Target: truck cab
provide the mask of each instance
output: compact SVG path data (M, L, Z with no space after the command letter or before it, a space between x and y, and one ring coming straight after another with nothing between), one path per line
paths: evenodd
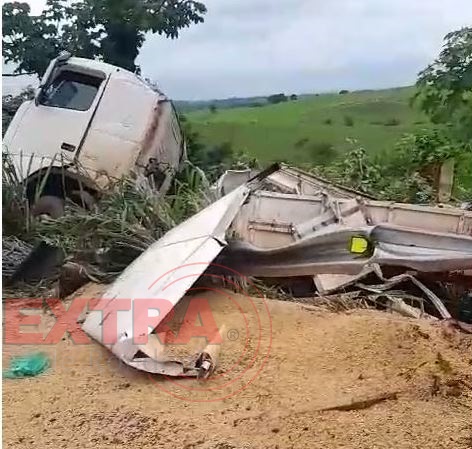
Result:
M85 191L88 198L95 196L115 180L132 175L138 183L147 183L158 192L165 192L186 155L184 142L177 115L171 101L161 92L135 74L121 68L102 62L62 54L49 64L34 99L23 103L15 115L4 137L4 149L14 165L20 181L26 183L29 202L36 202L40 196L51 196L64 199Z

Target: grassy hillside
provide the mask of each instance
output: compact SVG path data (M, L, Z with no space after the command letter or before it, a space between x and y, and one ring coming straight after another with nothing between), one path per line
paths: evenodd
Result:
M212 145L230 142L235 150L242 150L264 162L279 160L287 160L295 163L314 162L329 158L351 147L347 139L355 139L371 153L390 149L403 133L429 126L427 117L410 107L409 100L413 93L413 88L399 88L386 90L354 92L342 95L336 94L324 94L317 96L304 96L296 101L261 107L241 108L222 110L212 113L207 109L189 113L188 118L205 143Z

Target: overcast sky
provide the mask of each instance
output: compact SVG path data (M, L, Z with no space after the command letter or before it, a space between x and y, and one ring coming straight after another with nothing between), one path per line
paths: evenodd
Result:
M345 89L381 88L412 84L419 70L426 66L439 52L443 37L449 31L472 24L472 0L203 0L208 9L205 22L182 31L180 39L168 40L159 36L148 36L138 59L143 75L158 81L163 90L174 99L205 99L238 96L264 95L276 92L297 93L309 93ZM30 2L35 10L39 10L45 1L37 0Z

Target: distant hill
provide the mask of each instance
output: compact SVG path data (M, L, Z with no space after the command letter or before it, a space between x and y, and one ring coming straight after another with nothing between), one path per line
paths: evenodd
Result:
M417 129L431 126L426 116L410 106L410 99L415 91L413 87L365 91L338 94L303 95L297 100L273 105L267 104L261 107L243 107L244 101L255 103L262 98L218 100L211 102L203 102L203 109L196 108L187 114L190 121L205 143L211 145L230 142L236 150L243 150L264 162L283 160L298 163L322 161L334 157L352 147L348 140L355 139L371 153L377 153L391 149L394 144L403 134ZM209 109L209 104L215 104L217 111L212 113Z
M205 100L197 101L173 101L179 111L184 112L188 112L198 110L209 109L213 104L218 109L227 109L241 107L250 107L258 105L264 105L268 104L266 97L256 96L258 97L250 97L242 98L236 97L224 99Z

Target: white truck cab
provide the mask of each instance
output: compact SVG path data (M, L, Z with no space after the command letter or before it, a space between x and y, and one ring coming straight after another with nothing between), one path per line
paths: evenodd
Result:
M40 179L47 173L48 178L40 195L59 197L63 199L79 189L94 195L104 188L112 181L133 173L138 182L148 182L159 191L165 191L186 155L184 141L173 105L165 95L131 72L103 62L73 57L68 54L62 54L51 62L37 90L34 100L23 103L15 115L4 137L3 146L14 164L20 180L27 184L28 197L32 202Z

